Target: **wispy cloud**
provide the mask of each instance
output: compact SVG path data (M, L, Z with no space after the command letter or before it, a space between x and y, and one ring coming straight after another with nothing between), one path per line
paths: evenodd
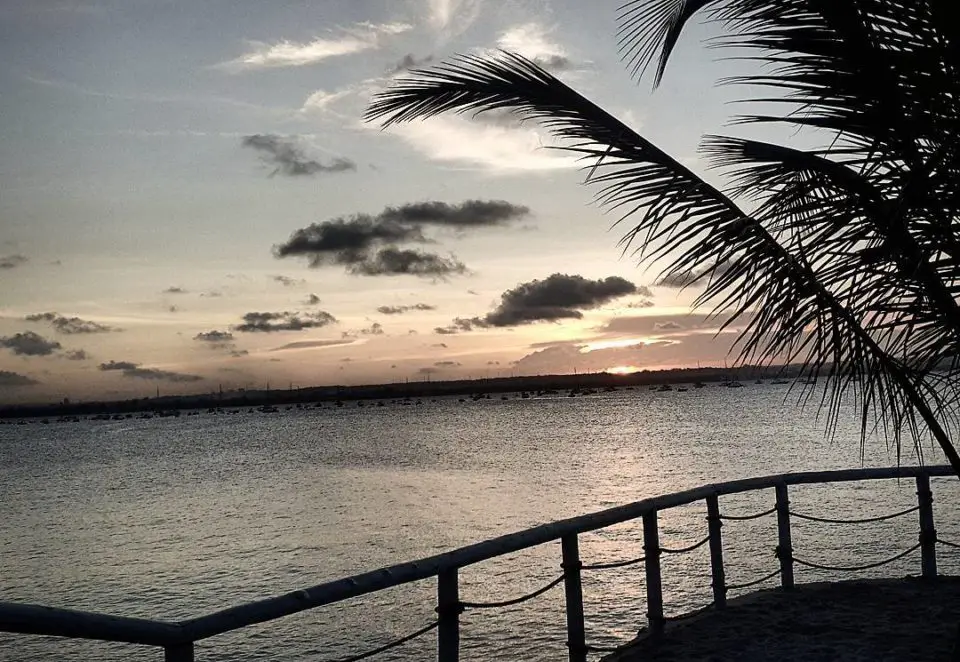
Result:
M28 261L27 257L21 254L14 254L0 257L0 269L12 269L22 265Z
M426 0L426 16L428 26L442 37L447 39L463 33L479 17L482 7L482 0Z
M282 275L274 275L270 278L275 282L279 283L285 287L292 287L306 284L305 279L300 279Z
M419 58L412 53L407 53L391 67L385 72L389 76L393 76L400 73L423 66L430 63L434 60L434 56L430 54Z
M254 134L242 138L241 145L258 151L265 163L275 167L269 176L280 174L288 176L304 176L325 173L336 173L356 170L356 164L350 159L343 157L336 157L327 163L308 157L303 149L298 143L296 137L284 137L272 134Z
M186 383L202 381L202 376L180 373L154 368L143 368L139 364L127 361L110 361L105 363L101 363L98 368L100 371L109 372L113 371L120 372L124 377L149 380L167 381L177 383Z
M427 121L396 124L387 129L387 133L397 136L416 150L430 159L463 168L506 174L522 171L547 171L576 168L578 164L574 157L543 148L558 144L532 123L506 126L474 121L467 117L455 115L440 115Z
M351 338L346 338L342 339L321 340L303 341L299 341L285 344L281 346L268 350L274 352L291 350L316 349L334 347L355 344L357 341Z
M400 34L411 29L411 25L403 23L389 23L383 24L361 23L350 28L342 29L339 34L326 37L320 37L308 42L295 42L284 40L274 43L254 41L249 44L250 48L247 52L231 60L218 64L216 68L235 73L254 70L311 65L327 59L354 54L377 48L380 44L382 37Z
M546 69L554 71L560 71L572 68L573 64L565 48L550 38L550 30L538 23L532 22L512 27L500 35L497 46L501 49L515 53L527 58Z
M378 312L385 315L397 315L412 311L431 311L436 309L436 306L423 303L418 303L411 305L384 305L377 308Z

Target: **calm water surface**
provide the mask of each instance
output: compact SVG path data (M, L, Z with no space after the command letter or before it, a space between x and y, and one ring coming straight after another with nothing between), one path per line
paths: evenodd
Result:
M879 440L868 442L862 458L855 423L843 423L835 441L826 440L813 410L799 411L785 386L765 384L739 389L709 388L679 392L623 391L576 398L424 402L423 406L348 407L288 411L278 414L201 415L177 418L0 426L0 598L142 617L180 619L455 547L540 523L716 481L781 472L897 464L896 453ZM428 580L198 643L198 660L327 660L365 650L431 622L435 584ZM463 660L565 660L562 588L528 603L500 610L473 611L463 615ZM868 528L794 523L795 556L832 564L881 559L916 544L915 514ZM588 642L610 646L633 636L644 619L643 567L637 566L584 575ZM538 587L559 574L559 545L551 544L462 570L461 599L478 601L507 599ZM805 513L846 517L893 512L916 503L913 481L793 489L793 508ZM163 653L142 647L0 635L1 660L160 660ZM723 528L728 583L748 581L774 569L775 521L770 517L752 522L730 522ZM703 548L685 556L664 558L664 589L668 614L693 609L710 601L709 553ZM642 554L640 523L630 523L581 537L585 563L621 560ZM661 514L661 545L679 547L705 536L704 506L696 504ZM959 541L956 480L935 479L937 529L943 538ZM772 506L772 492L725 498L720 505L728 513L752 513ZM436 638L432 633L375 660L428 659ZM876 572L897 575L919 572L919 557L912 555ZM798 582L840 576L797 568ZM941 570L956 571L957 562L941 548Z

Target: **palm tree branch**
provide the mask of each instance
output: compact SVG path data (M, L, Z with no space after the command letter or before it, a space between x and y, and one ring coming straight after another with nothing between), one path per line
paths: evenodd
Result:
M375 96L364 117L368 121L379 121L383 127L448 112L478 112L507 108L523 119L540 120L555 136L573 142L572 151L594 160L592 182L599 185L602 205L628 207L628 215L643 211L636 226L624 237L625 248L642 235L645 243L638 249L641 259L663 258L672 250L681 253L672 266L694 271L730 263L734 267L711 280L701 300L722 300L719 311L731 312L733 320L746 314L752 306L779 306L786 318L796 320L791 327L777 328L773 317L743 338L747 347L758 352L765 345L768 352L794 346L798 331L807 327L811 309L820 349L812 357L815 370L830 360L838 366L884 365L884 370L873 372L869 384L880 383L885 390L899 393L901 410L918 397L915 376L879 346L848 309L817 281L816 275L802 257L786 250L757 219L747 215L726 195L614 117L530 61L515 54L503 53L493 58L461 55L435 68L417 71ZM960 459L932 411L921 401L916 407L960 474Z

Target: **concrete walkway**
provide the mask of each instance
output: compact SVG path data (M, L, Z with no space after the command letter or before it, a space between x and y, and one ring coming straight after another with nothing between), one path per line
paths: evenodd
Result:
M899 580L870 580L800 585L788 593L778 589L769 589L731 600L724 611L710 611L689 620L669 624L661 643L640 639L629 648L605 658L609 662L795 662L947 662L957 658L952 657L960 626L960 577L941 577L932 582L911 578Z

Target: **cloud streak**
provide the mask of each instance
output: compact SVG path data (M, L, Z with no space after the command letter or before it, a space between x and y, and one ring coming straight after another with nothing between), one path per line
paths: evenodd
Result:
M412 26L404 23L389 23L383 24L361 23L352 28L341 30L340 34L327 37L319 37L307 42L296 42L285 40L274 43L269 43L256 41L250 42L250 49L236 58L216 65L217 68L234 73L288 67L298 67L315 64L327 59L354 54L378 48L382 37L396 35L410 30Z
M411 305L400 305L392 306L386 305L377 307L377 312L386 315L397 315L412 311L429 311L436 310L436 306L423 303L418 303Z
M124 377L137 379L161 381L166 381L176 383L189 383L203 381L202 376L180 373L154 368L144 368L139 364L127 361L111 361L99 364L98 369L105 372L120 372Z
M282 312L249 312L244 315L242 323L231 328L236 331L246 333L265 333L285 331L298 331L315 328L320 328L337 323L336 318L325 310L312 313Z
M0 257L0 269L8 270L16 268L24 264L30 260L27 257L21 254L13 254Z
M253 149L259 152L264 162L274 167L269 176L272 177L278 174L291 177L315 175L325 173L337 173L356 170L356 164L352 160L342 157L337 157L326 163L308 157L295 138L290 138L272 134L256 134L245 136L241 140L241 146Z
M573 68L573 64L566 51L561 45L551 40L549 36L550 31L539 23L532 22L512 27L500 35L497 45L500 49L516 53L531 60L542 68L555 72L567 70Z
M50 324L56 332L67 335L74 335L107 333L121 330L110 326L77 317L67 317L54 312L46 312L27 315L24 319L30 322L45 322Z

